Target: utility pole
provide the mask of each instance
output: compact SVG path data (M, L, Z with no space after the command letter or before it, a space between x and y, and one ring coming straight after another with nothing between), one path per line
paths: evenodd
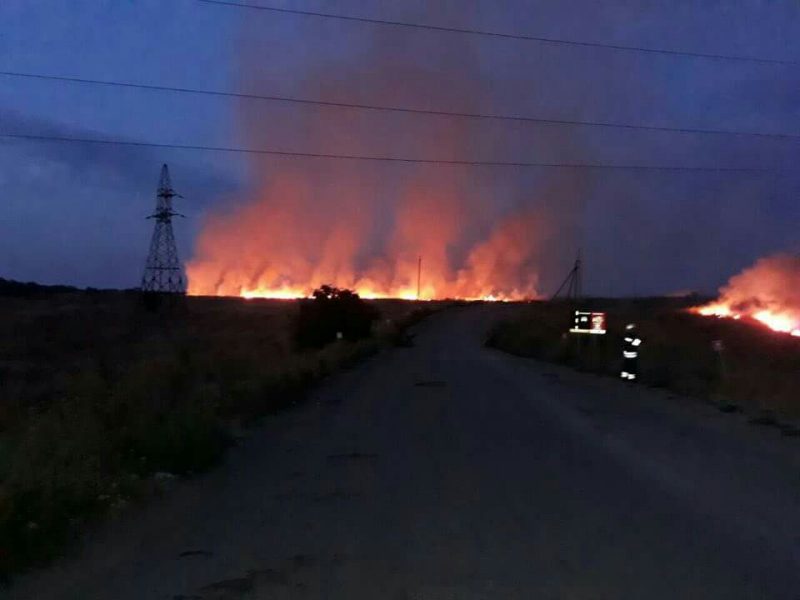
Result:
M418 261L418 266L417 289L417 300L420 300L421 290L421 274L422 258L423 257L419 256Z
M580 249L579 251L573 267L562 284L551 298L553 300L558 297L562 290L567 286L567 297L575 300L580 299L582 294L581 275L582 264L581 260Z
M184 216L173 211L172 204L172 197L182 197L172 189L168 166L164 164L161 170L160 179L157 194L157 204L155 212L146 218L156 220L141 285L142 291L147 292L177 294L185 294L185 282L180 261L178 255L172 225L172 216Z

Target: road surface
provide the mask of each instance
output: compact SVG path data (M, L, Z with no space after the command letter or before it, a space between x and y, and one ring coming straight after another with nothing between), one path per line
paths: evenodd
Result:
M76 555L22 580L8 593L12 599L208 600L213 599L471 600L476 599L679 599L800 598L800 441L668 394L506 355L482 347L482 336L490 320L516 307L453 308L421 324L415 347L392 349L325 383L303 406L267 420L230 453L224 465L205 475L176 485L170 493L99 528Z

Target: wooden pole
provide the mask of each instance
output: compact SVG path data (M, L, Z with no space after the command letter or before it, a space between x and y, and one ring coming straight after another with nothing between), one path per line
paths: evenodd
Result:
M422 258L423 257L419 256L418 261L418 266L417 289L417 300L420 300L421 288L421 272Z

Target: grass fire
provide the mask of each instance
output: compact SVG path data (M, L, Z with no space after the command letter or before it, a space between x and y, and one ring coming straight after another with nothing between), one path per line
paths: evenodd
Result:
M743 319L760 323L776 332L787 333L793 336L800 336L800 257L795 255L780 254L759 259L755 264L732 278L720 291L720 296L716 301L691 309L698 314L720 318Z
M397 199L388 232L376 233L379 221L370 222L358 217L360 207L339 213L331 221L314 218L312 203L318 200L301 187L278 183L264 191L264 196L227 214L217 214L207 220L199 238L195 257L187 266L190 295L237 296L248 298L306 298L321 281L356 291L363 298L502 300L524 300L538 297L536 232L542 228L532 214L512 214L484 232L483 237L470 241L473 231L458 214L461 206L454 194L425 194L413 190Z

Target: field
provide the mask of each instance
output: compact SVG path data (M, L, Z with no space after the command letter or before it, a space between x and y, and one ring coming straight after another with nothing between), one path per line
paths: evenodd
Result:
M298 310L297 302L192 297L152 312L145 309L138 294L119 292L63 292L0 296L0 393L0 576L56 555L90 518L116 511L157 491L161 480L202 470L213 464L246 424L298 401L313 382L376 351L407 325L424 314L413 303L396 301L375 302L382 316L372 337L355 342L336 342L318 350L297 351L292 336L293 321Z
M491 333L488 344L511 353L564 364L589 372L616 377L620 372L623 333L625 324L635 322L644 341L640 355L640 378L643 385L670 389L679 393L718 403L722 410L742 410L751 415L754 421L769 423L776 419L789 421L800 418L800 339L772 331L759 324L698 316L683 310L700 300L654 298L638 300L597 300L584 302L580 308L607 311L610 331L606 336L571 335L566 333L575 306L564 302L535 302L525 307L519 316L498 324ZM723 350L717 354L712 345L715 340L722 340Z

